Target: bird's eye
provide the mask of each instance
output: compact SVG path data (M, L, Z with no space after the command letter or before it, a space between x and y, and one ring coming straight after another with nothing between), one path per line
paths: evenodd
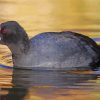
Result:
M9 34L10 32L10 30L8 29L1 29L0 32L2 34Z

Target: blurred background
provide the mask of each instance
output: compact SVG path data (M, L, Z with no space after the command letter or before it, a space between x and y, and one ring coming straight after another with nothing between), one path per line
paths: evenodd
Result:
M0 0L0 23L13 20L18 22L24 28L28 34L30 38L42 32L55 31L71 31L78 32L82 34L86 35L92 38L99 44L100 44L100 0ZM64 72L66 73L56 73L44 72L40 71L39 73L28 70L19 70L13 71L10 66L10 69L5 67L5 65L12 66L12 62L11 53L7 47L2 45L0 45L0 64L4 65L4 67L0 66L0 100L100 100L100 71L94 72L89 71L83 72L82 71L73 73L75 74ZM14 99L7 99L7 97L11 97ZM54 87L54 88L50 86L51 82ZM36 88L35 85L39 85ZM61 85L63 87L58 87ZM40 85L44 85L43 87Z
M93 38L98 43L99 43L100 31L100 0L0 0L0 23L7 21L13 20L19 22L24 28L27 32L29 36L29 37L33 37L33 36L42 32L51 31L61 31L68 30L78 32L82 34L84 34ZM10 52L6 46L1 46L0 44L0 63L11 65L11 57Z

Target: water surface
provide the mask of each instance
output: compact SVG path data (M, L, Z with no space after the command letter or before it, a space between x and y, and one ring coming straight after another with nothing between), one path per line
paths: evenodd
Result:
M0 45L0 96L1 100L100 100L100 71L68 71L64 71L59 72L55 71L41 71L13 70L12 68L12 64L11 53L7 47L5 46ZM3 22L11 20L15 20L19 22L25 29L30 37L32 37L42 32L51 31L64 31L68 30L78 32L82 34L84 34L92 38L99 44L100 42L100 0L0 0L0 22Z

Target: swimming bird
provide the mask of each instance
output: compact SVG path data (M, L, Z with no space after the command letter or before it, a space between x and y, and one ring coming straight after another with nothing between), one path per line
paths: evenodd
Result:
M96 42L87 36L74 32L69 31L55 32L47 32L41 33L37 35L30 39L29 38L27 34L23 28L18 22L14 21L8 21L0 24L0 44L6 45L10 49L12 53L12 57L14 68L27 69L43 69L54 70L58 69L60 70L70 68L68 69L76 68L80 68L84 67L87 68L87 67L91 68L97 66L99 63L100 65L100 49Z

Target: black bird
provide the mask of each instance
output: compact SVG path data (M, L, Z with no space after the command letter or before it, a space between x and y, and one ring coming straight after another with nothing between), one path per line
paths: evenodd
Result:
M53 70L57 70L81 68L96 68L94 67L100 64L100 48L96 43L95 41L94 41L90 38L81 34L69 31L57 32L46 32L39 34L34 37L30 39L24 29L15 21L9 21L7 22L1 23L0 28L0 43L4 45L7 45L9 49L10 49L12 53L12 57L14 66L14 68L29 69L36 69Z

